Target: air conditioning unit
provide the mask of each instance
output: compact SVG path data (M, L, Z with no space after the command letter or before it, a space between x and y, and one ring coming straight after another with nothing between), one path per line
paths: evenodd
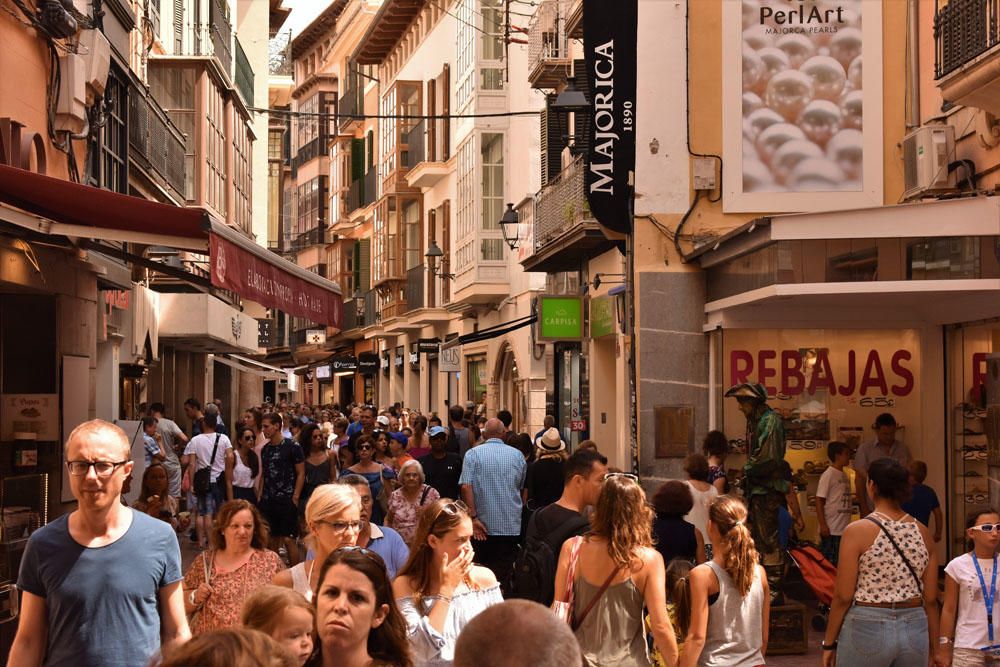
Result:
M948 169L948 164L955 159L955 132L953 127L948 125L922 127L906 135L903 140L904 182L904 190L903 199L908 200L931 194L954 191L956 187L955 174Z

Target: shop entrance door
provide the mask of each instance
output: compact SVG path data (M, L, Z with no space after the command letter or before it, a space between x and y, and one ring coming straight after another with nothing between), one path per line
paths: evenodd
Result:
M557 346L555 357L555 373L557 381L556 392L556 419L557 427L572 452L580 442L580 433L572 429L572 422L582 420L580 370L581 372L581 353L578 345Z
M353 375L349 376L342 376L338 378L339 384L339 403L342 407L348 405L354 401L354 389L355 379Z

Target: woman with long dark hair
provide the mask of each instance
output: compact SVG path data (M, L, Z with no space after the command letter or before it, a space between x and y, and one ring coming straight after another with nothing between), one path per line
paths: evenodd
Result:
M256 504L257 500L256 488L260 471L259 457L255 450L256 436L252 428L248 426L242 426L237 431L237 437L233 443L236 455L233 464L233 493L235 499L241 499Z
M299 509L300 515L304 513L310 497L314 490L321 485L337 480L339 459L327 446L321 427L313 421L303 427L299 434L298 442L304 454L305 478L299 502Z
M326 559L320 572L315 601L318 650L309 664L315 667L412 667L413 663L406 635L406 624L396 604L383 560L377 553L363 547L342 547L331 553Z

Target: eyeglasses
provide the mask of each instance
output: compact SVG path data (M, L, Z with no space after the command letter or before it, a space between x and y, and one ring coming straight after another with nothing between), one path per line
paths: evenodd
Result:
M244 435L242 439L248 441L252 441L256 438L252 435Z
M639 482L639 478L636 474L621 472L609 472L604 475L603 480L607 481L612 478L619 477L625 478L637 483Z
M335 533L343 533L349 530L360 532L362 525L360 521L342 522L337 522L321 521L323 520L317 522L326 525Z
M102 461L68 461L66 464L71 475L79 477L87 474L90 467L94 468L96 475L100 478L106 478L112 475L117 468L131 461L112 462Z
M385 563L383 558L376 552L365 547L350 545L337 548L334 553L340 552L351 553L360 553L374 563L384 570L385 568Z
M364 451L373 449L372 445L366 444L358 446L358 450L360 451Z
M987 495L984 493L978 493L976 494L969 494L965 496L965 504L985 504L987 500Z
M980 531L984 533L988 533L1000 532L1000 524L982 524L970 527L971 529Z

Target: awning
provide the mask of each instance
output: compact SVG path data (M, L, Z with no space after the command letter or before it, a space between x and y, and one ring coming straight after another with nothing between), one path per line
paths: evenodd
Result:
M503 323L478 331L463 335L449 341L441 342L440 349L444 350L455 346L479 342L501 336L530 325L536 322L538 318L537 314L533 314L527 316Z
M168 205L0 165L0 220L40 233L73 237L167 246L211 255L211 283L217 287L232 290L244 298L320 324L340 328L343 307L340 286L299 266L258 245L237 230L226 225L204 209Z

